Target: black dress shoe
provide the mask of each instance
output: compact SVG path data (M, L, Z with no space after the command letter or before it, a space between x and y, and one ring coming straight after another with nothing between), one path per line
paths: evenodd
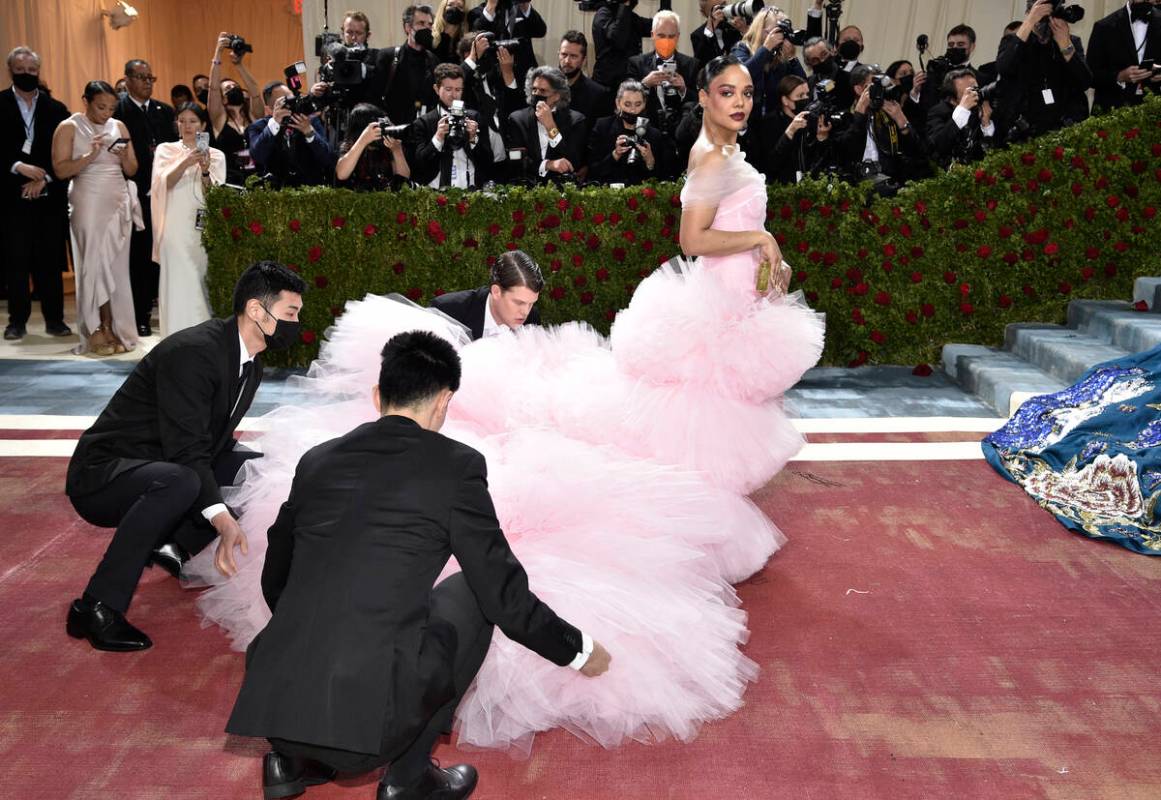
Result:
M25 327L10 324L5 328L4 335L4 339L10 341L14 341L22 339L26 332Z
M466 764L457 765L444 769L432 763L418 783L408 786L398 786L390 782L390 772L385 776L378 789L377 800L461 800L470 796L476 787L478 780L478 774L474 767Z
M189 561L190 556L181 546L174 542L163 544L151 552L151 562L161 567L175 578L180 578L183 567Z
M150 638L144 633L128 623L123 614L98 601L80 598L73 601L68 614L66 628L68 635L74 638L87 639L95 649L116 652L123 652L143 650L153 646Z
M65 337L73 335L73 332L70 327L62 323L58 325L46 325L46 333L51 336L56 337Z
M152 335L152 330L150 324L146 323L147 324L137 324L137 331L140 337L147 337Z
M308 759L288 756L274 751L265 754L263 765L263 790L266 800L293 797L303 793L307 787L324 784L334 779L336 772L322 764Z

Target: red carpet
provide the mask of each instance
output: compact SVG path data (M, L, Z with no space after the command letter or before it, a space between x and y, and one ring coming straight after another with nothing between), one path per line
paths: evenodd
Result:
M1161 682L1157 681L1161 561L1075 537L980 462L797 463L755 497L792 540L764 571L739 589L754 630L747 652L764 668L741 713L706 728L693 744L631 745L608 753L557 731L539 737L527 762L496 753L465 754L481 771L480 800L672 798L1026 798L1155 800L1161 796ZM130 617L155 639L155 648L139 655L104 654L65 637L63 622L68 601L81 590L109 535L78 521L62 492L64 459L0 459L0 670L0 796L22 799L259 798L261 743L225 737L221 730L240 680L243 662L217 631L199 628L191 594L155 569L143 582ZM373 776L359 782L311 789L306 798L372 798ZM447 745L436 754L446 763L466 757Z

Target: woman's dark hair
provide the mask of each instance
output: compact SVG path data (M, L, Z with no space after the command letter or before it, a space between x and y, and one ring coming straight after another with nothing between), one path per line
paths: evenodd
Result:
M275 302L282 290L302 295L306 290L306 283L301 277L282 264L272 261L260 261L253 264L245 270L236 283L233 298L233 308L235 315L242 314L249 299L257 299L267 309Z
M177 107L174 116L175 120L180 114L188 111L196 115L203 125L208 125L208 113L199 104L192 102L186 102Z
M744 66L740 60L734 56L728 54L716 57L708 62L704 68L699 71L697 79L697 88L703 90L707 90L714 79L731 66Z
M108 94L116 98L117 94L112 86L105 81L99 80L89 82L84 86L83 96L85 100L90 102L99 95L104 94Z
M455 392L460 387L461 369L459 356L449 342L428 331L412 331L394 335L382 349L378 389L382 409L410 407L429 399L445 389Z
M809 83L798 75L787 75L780 80L776 87L776 93L779 98L788 97L797 87Z
M893 80L895 79L899 69L904 65L912 66L914 68L910 61L903 59L891 63L886 69L885 74Z
M520 250L512 250L502 254L491 269L491 284L500 286L503 291L516 287L525 287L537 293L542 292L544 285L544 279L539 267L532 257Z
M387 116L381 108L371 103L359 103L352 108L348 116L345 139L342 143L344 150L349 150L370 123Z

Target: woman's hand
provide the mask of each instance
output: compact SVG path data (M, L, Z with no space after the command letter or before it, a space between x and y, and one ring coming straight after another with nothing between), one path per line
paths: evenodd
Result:
M364 147L378 140L382 137L378 121L375 121L368 124L362 132L359 137L357 144Z
M780 272L780 266L783 262L780 247L774 236L767 231L756 231L755 247L760 250L760 257L771 265L772 277L777 278Z
M816 140L820 142L826 141L830 134L832 128L832 124L826 114L820 114L817 125Z
M655 167L656 163L656 158L648 141L642 141L637 145L637 149L641 155L644 162L648 170L652 171Z
M795 116L788 126L785 133L786 138L793 140L798 132L806 128L808 121L808 113L804 111Z
M225 32L221 32L219 35L216 49L216 53L219 54L224 50L230 49L231 37L229 33Z
M614 160L619 161L630 151L632 147L628 142L626 136L622 135L617 137L612 154Z
M401 156L403 153L403 149L401 140L390 136L384 136L383 139L386 148L391 152L393 156Z
M105 138L104 134L100 134L93 137L91 141L90 150L85 156L86 158L93 159L97 156L105 145Z

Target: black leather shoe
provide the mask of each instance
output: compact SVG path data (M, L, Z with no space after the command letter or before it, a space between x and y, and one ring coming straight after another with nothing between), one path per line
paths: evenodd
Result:
M51 336L56 337L65 337L73 335L73 332L70 327L62 323L58 325L52 325L46 326L46 333Z
M307 787L324 784L334 779L336 772L322 764L303 758L287 756L272 750L265 755L263 763L263 790L266 800L294 797L305 792Z
M390 773L384 776L377 793L377 800L461 800L470 796L476 787L478 780L478 774L474 767L466 764L457 765L447 768L441 768L433 763L418 783L410 786L398 786L390 783Z
M5 329L3 337L5 340L14 341L22 339L26 332L25 327L9 324Z
M147 337L152 335L152 329L149 323L144 324L137 324L137 331L140 337Z
M180 578L183 567L189 561L190 556L181 546L174 542L163 544L151 552L151 562L161 567L175 578Z
M129 623L121 613L98 601L93 601L86 598L80 598L73 601L67 617L66 629L69 636L80 639L87 639L95 649L116 652L126 652L148 649L153 643L147 635Z

